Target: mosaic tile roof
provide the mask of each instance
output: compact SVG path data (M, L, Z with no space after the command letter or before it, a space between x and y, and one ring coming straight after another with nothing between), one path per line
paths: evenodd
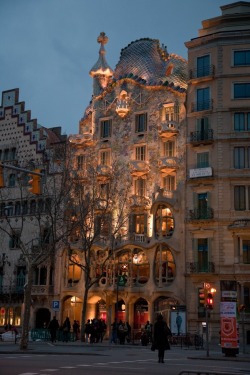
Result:
M187 86L188 73L186 60L174 54L168 54L166 47L159 45L159 40L153 39L145 38L134 41L121 51L120 59L114 71L114 79L116 80L127 77L136 80L140 83L155 86L168 85L175 86L172 88L180 89L180 91L185 90Z

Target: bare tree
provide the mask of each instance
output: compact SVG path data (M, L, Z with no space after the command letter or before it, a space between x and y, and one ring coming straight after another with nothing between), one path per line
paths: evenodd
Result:
M46 172L42 180L42 195L38 198L30 194L27 190L27 186L24 186L22 177L19 178L19 187L15 192L14 200L19 202L20 208L17 216L14 211L13 200L8 207L9 195L8 188L1 189L0 199L1 211L0 232L5 234L7 238L12 238L15 242L15 248L19 248L26 265L26 282L24 286L24 308L22 326L22 332L20 344L20 349L27 349L29 337L29 326L33 279L34 268L43 263L49 264L53 264L57 252L67 241L67 239L74 226L72 220L68 223L65 214L65 204L71 196L71 186L67 167L65 163L65 151L61 158L61 162L52 162ZM27 209L28 204L30 208L28 213Z
M81 268L83 275L83 299L81 335L81 340L84 341L84 333L86 317L88 296L89 292L94 285L98 283L106 271L107 264L114 259L114 253L116 245L117 237L121 236L123 228L127 227L128 215L127 206L131 185L131 181L127 173L127 167L122 160L114 160L110 166L98 165L93 154L89 153L87 156L85 153L85 164L83 170L75 173L73 180L74 190L74 196L71 202L71 218L75 224L71 236L77 237L77 247L73 246L72 241L68 241L68 253L70 261Z

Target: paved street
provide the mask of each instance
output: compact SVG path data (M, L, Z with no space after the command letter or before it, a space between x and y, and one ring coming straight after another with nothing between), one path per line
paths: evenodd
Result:
M132 374L140 374L149 375L160 374L177 375L181 372L189 370L200 371L221 372L225 374L241 374L250 375L250 356L248 347L246 355L241 353L235 358L225 358L221 351L220 347L211 348L209 352L209 358L206 358L206 350L199 350L173 347L166 354L166 359L164 364L157 363L157 352L152 352L149 346L147 347L128 345L123 346L117 345L111 345L107 343L90 345L78 342L74 343L57 343L53 345L47 342L31 342L27 351L21 352L18 346L13 343L6 343L0 342L0 375L46 375L54 373L62 375L79 375L83 373L87 375L111 375L119 373L119 375Z

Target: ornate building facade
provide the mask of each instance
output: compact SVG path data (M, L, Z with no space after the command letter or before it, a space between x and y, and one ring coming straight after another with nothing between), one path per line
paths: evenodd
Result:
M108 40L104 32L97 38L100 44L99 59L89 73L93 78L93 93L92 100L80 122L79 134L70 136L69 140L74 150L75 160L75 169L81 173L84 168L84 161L91 148L101 176L108 174L114 160L121 160L126 166L124 174L130 183L129 201L126 207L129 213L129 219L116 237L115 256L104 276L98 285L90 288L87 318L101 317L111 323L115 316L115 305L118 304L118 318L130 322L133 328L140 328L148 320L153 321L157 312L162 311L169 321L171 312L178 308L185 308L185 278L184 274L185 254L184 226L185 160L186 114L185 105L187 81L187 62L177 55L168 53L166 47L160 46L158 40L148 39L137 40L122 50L120 59L114 71L109 66L106 60L104 47ZM82 294L77 282L70 290L64 290L65 303L73 298L80 302ZM103 234L103 246L99 246L97 251L108 249L108 242ZM115 274L121 275L126 281L123 285L119 285ZM105 183L101 178L98 182L103 189Z

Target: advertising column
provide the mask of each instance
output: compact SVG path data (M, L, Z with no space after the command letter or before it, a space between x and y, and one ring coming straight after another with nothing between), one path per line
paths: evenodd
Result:
M237 325L236 309L237 301L237 286L235 281L226 281L222 280L221 283L221 292L220 315L220 330L221 344L222 352L227 356L234 356L239 353L239 341Z

